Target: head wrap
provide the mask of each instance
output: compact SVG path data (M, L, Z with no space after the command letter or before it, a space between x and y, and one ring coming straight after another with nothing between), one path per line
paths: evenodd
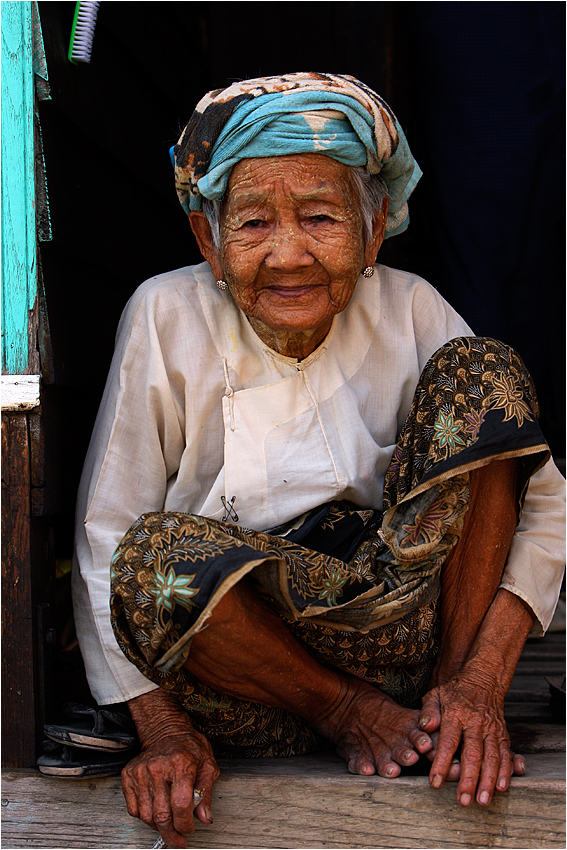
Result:
M323 153L349 166L365 166L370 174L380 174L390 198L385 237L402 232L409 224L407 201L422 173L412 156L403 132L389 106L372 90L351 76L310 73L297 73L282 76L261 78L234 83L230 87L210 92L200 101L173 151L177 195L186 212L202 209L202 197L217 200L223 198L232 167L242 159L304 153Z

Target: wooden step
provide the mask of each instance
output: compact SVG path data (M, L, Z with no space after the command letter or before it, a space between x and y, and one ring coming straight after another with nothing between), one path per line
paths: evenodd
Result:
M513 777L510 791L497 795L487 810L475 804L465 810L456 803L454 783L434 792L425 776L401 776L394 780L349 775L342 760L330 753L284 759L221 760L221 776L215 785L213 803L214 825L207 827L199 823L193 836L188 839L190 848L355 848L565 848L565 756L563 751L528 755L528 773L523 777ZM2 848L151 848L157 834L127 814L118 777L71 780L48 778L31 771L4 771L2 781Z

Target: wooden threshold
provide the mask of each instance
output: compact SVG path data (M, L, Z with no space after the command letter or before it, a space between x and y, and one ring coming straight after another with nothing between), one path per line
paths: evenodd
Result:
M454 783L434 792L425 776L401 776L394 780L349 775L341 758L331 753L281 759L223 760L213 799L214 824L208 827L198 823L194 834L189 837L189 848L476 848L493 847L516 848L565 848L565 757L564 752L538 753L528 756L528 773L523 777L513 777L510 791L498 795L486 810L475 804L465 810L456 803ZM127 813L118 777L71 780L44 777L33 771L3 771L2 786L2 848L152 848L157 834Z
M393 780L349 775L342 759L330 752L286 759L220 760L221 776L213 788L214 825L198 825L188 840L189 848L353 848L421 848L565 848L565 720L550 708L548 678L565 670L565 632L527 641L504 707L514 750L525 754L528 770L524 777L514 777L509 792L498 794L486 810L475 804L465 810L456 803L456 785L450 784L438 791L429 788L426 764ZM86 779L56 779L31 770L5 770L2 775L2 848L139 848L152 848L158 834L127 813L118 776Z

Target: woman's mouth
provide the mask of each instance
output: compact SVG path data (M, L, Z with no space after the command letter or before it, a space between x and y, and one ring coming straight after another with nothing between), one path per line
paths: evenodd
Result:
M268 287L269 291L281 298L291 299L300 298L311 293L319 285L315 284L287 285L275 284Z

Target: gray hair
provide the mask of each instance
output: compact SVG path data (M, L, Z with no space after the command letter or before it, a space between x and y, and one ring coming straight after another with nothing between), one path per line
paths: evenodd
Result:
M365 245L372 239L374 218L380 211L387 193L386 187L378 174L371 175L366 168L362 167L353 167L349 169L355 193L359 201L363 222L364 243ZM220 223L221 201L203 198L203 211L209 223L214 245L220 252Z

